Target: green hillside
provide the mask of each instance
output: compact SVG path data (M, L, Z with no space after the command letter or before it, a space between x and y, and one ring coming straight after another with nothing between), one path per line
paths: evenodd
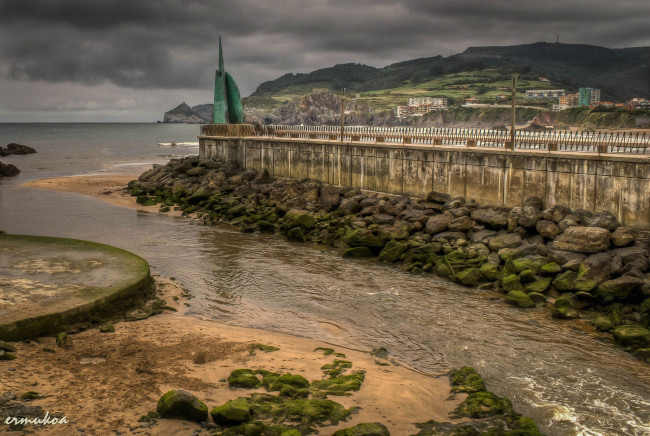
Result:
M247 101L249 105L271 108L290 100L320 89L324 89L339 93L345 87L347 94L356 97L376 110L394 108L397 104L406 104L406 98L413 96L443 96L448 98L451 104L460 105L467 97L477 97L484 103L494 103L497 95L502 94L509 98L512 74L519 75L518 98L522 97L526 89L539 88L563 88L570 92L576 92L578 87L586 86L600 88L602 100L624 101L634 97L650 97L650 48L611 49L586 45L536 43L524 45L497 47L472 47L462 53L444 58L440 56L410 60L379 68L358 64L342 64L304 74L287 74L275 80L262 83ZM538 82L539 76L546 76L550 82Z

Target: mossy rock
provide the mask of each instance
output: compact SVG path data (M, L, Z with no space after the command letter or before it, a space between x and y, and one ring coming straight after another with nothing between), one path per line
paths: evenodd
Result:
M156 410L161 417L179 418L195 422L202 422L207 420L208 414L208 407L191 393L183 390L170 390L159 399Z
M379 259L384 262L390 263L398 261L406 249L406 244L402 242L393 239L388 241L384 247L379 254Z
M266 232L273 233L275 230L275 225L271 222L264 220L261 220L257 221L257 228L262 232Z
M317 380L311 383L314 390L320 391L326 395L349 395L349 392L359 390L365 378L365 374L361 372L357 372L349 375L341 375L337 377L324 380Z
M57 346L61 347L65 347L67 344L68 334L65 332L60 332L56 337L56 342Z
M365 246L370 248L381 249L384 247L384 244L372 231L365 229L348 230L343 239L344 242L351 247Z
M579 317L578 313L573 307L572 296L568 295L561 295L556 301L551 315L555 318L564 319L574 319Z
M644 348L650 347L650 330L647 329L637 324L625 324L616 327L613 331L614 339L620 344L625 347Z
M15 352L17 351L16 347L15 347L9 343L8 343L4 341L0 340L0 350L3 350L11 352Z
M531 255L507 261L505 267L508 272L521 272L527 270L531 270L535 273L537 273L543 265L547 263L547 259L545 257L537 255Z
M525 292L521 291L513 290L515 291L509 291L505 300L509 303L517 306L523 308L530 308L535 306L534 302Z
M287 231L287 237L290 241L299 242L306 242L307 238L302 229L302 228L298 227L294 227Z
M361 423L353 427L336 431L332 436L390 436L390 432L388 430L383 424L376 422L372 423Z
M536 280L525 285L524 288L526 293L534 292L542 294L549 288L551 284L552 278L548 277L543 277Z
M99 327L100 334L101 333L114 333L115 331L115 327L111 324L105 324Z
M641 313L650 313L650 298L645 298L647 299L643 300L640 306L640 309ZM2 348L1 344L0 343L0 348Z
M598 282L594 280L587 279L580 277L574 283L572 289L577 292L589 292L593 290L598 286Z
M300 375L288 373L281 376L277 379L277 383L283 384L291 386L295 388L308 388L310 384L308 380L304 377Z
M479 270L484 277L489 280L493 281L498 279L499 275L499 266L495 264L491 263L487 262L489 263L484 263L479 269Z
M372 257L373 255L372 251L367 247L361 246L359 247L353 247L346 249L343 253L342 258L355 258Z
M240 398L233 400L231 400L224 404L213 408L210 413L215 423L219 425L238 425L247 422L251 420L250 406L246 398Z
M330 400L324 399L293 399L285 402L283 406L284 416L286 420L300 422L307 425L314 424L321 424L328 421L332 425L337 425L341 420L345 420L350 414L350 410L346 409L340 404Z
M529 283L538 280L538 278L533 270L528 269L519 273L519 278L522 283Z
M505 292L518 291L523 292L524 289L516 274L512 274L505 276L502 280L502 287Z
M299 398L305 398L309 397L310 393L311 393L309 389L301 389L285 384L278 383L274 386L282 386L279 390L280 396L292 398L294 399Z
M573 271L565 271L564 273L558 274L552 282L552 284L557 290L562 291L568 291L572 289L576 280L578 279L578 274Z
M258 343L254 343L249 346L249 354L251 355L255 355L256 351L262 351L266 353L277 351L279 350L279 347Z
M558 274L562 272L563 271L561 267L555 262L553 262L542 265L539 271L540 274L553 276Z
M514 413L512 406L509 400L497 396L491 392L475 392L470 394L459 406L454 413L456 417L467 417L476 419L481 418L485 418L493 416Z
M614 324L608 316L598 315L591 320L591 324L599 331L609 331L614 328Z
M452 393L461 392L470 393L486 391L486 386L481 376L471 367L465 366L460 369L451 371L450 375L451 377Z
M483 276L478 268L468 268L456 274L456 279L464 285L469 286L476 286L484 281Z
M546 297L541 293L534 292L530 292L526 295L536 304L534 305L540 305L545 303L546 301Z
M332 363L326 364L321 367L321 370L327 373L331 378L336 377L342 373L347 369L352 367L352 362L346 360L342 360L336 359Z
M308 213L304 213L293 211L288 211L285 215L283 219L283 226L286 228L300 227L305 230L311 230L315 228L317 223L316 218L312 215Z
M247 369L237 369L233 370L227 380L228 384L230 388L244 388L251 389L259 387L261 383L253 370Z

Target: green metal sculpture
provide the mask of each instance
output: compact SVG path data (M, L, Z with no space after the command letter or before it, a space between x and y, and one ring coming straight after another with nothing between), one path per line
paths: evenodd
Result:
M221 37L219 37L219 68L215 74L214 108L213 115L213 124L239 124L243 123L243 113L240 94L237 84L230 74L224 70L224 66L222 50Z

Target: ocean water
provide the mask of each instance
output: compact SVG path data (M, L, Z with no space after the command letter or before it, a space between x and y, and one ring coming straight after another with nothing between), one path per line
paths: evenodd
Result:
M372 260L349 261L332 248L290 243L279 235L244 234L227 227L205 226L193 220L116 207L82 195L41 190L22 186L28 180L66 175L140 171L154 163L166 163L170 157L198 153L198 125L132 124L0 124L0 145L20 141L39 150L35 155L2 157L3 162L16 164L22 171L18 177L0 180L0 229L16 234L35 234L85 239L115 245L147 258L154 273L174 277L193 294L191 313L219 322L283 332L362 350L385 346L393 357L425 373L439 374L464 365L472 365L484 376L489 389L512 400L517 411L533 417L542 431L549 435L650 435L650 365L642 363L612 344L609 336L593 332L578 321L554 321L547 310L524 311L505 304L500 294L461 287L427 275L411 275Z

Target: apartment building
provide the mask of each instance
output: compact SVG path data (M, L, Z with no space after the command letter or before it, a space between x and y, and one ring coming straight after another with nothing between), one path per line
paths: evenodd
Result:
M578 105L581 106L585 106L596 105L601 99L601 90L594 88L585 87L583 88L579 88L578 93L579 98Z
M539 99L558 98L558 97L566 94L565 89L533 89L531 90L526 90L525 97L527 99Z

